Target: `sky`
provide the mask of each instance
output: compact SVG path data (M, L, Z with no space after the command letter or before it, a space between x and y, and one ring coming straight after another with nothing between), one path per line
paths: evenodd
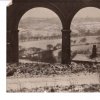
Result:
M49 18L58 17L55 12L52 11L46 8L38 7L36 8L34 8L28 11L24 14L23 18L30 17L34 17L43 18L47 18L48 17Z
M28 11L24 14L22 18L32 17L43 18L53 18L58 17L54 12L46 8L38 7L36 8L34 8ZM100 17L100 9L92 7L86 7L88 8L84 8L79 11L74 17L80 17L84 18L89 17L93 18Z
M80 17L84 18L88 17L93 18L100 17L100 9L92 7L87 7L82 9L73 17Z

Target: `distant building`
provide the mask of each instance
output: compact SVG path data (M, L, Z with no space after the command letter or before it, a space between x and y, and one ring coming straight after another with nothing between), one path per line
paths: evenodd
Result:
M97 57L97 50L96 45L93 45L92 52L92 54L90 56L91 59Z

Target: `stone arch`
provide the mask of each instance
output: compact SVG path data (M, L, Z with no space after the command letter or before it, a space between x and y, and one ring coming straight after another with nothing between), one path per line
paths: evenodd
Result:
M70 62L70 32L71 34L70 26L73 18L78 11L83 8L88 7L95 7L100 8L100 0L73 0L75 1L71 0L63 0L65 1L59 0L47 0L49 1L45 0L24 0L24 3L23 0L12 0L12 6L11 4L8 8L7 6L7 62L18 62L18 24L23 14L30 9L36 7L44 7L49 9L57 14L60 19L62 23L62 63L64 64L68 64L66 63Z
M74 18L76 18L76 16L79 12L83 11L83 10L88 9L90 10L90 9L95 9L95 10L98 10L100 12L100 8L98 6L85 6L85 7L80 7L79 9L78 8L76 12L75 11L71 20L70 29L72 32L71 25ZM84 16L84 13L83 13L83 16ZM90 32L90 31L87 31L87 32ZM73 51L75 51L74 49ZM81 33L81 32L78 32ZM100 15L100 13L99 14ZM87 14L87 15L89 15ZM82 23L80 22L80 23ZM84 32L84 33L86 33ZM77 53L77 54L79 54ZM92 13L92 12L91 12ZM92 15L92 14L91 14ZM96 15L95 15L96 16ZM83 17L84 18L84 17ZM88 29L89 30L89 29ZM77 44L76 44L77 45ZM78 50L78 49L77 49Z
M86 6L78 9L74 12L72 13L74 14L71 14L70 22L71 20L70 25L71 28L71 24L75 16L76 14L77 16L77 13L84 9L90 8L94 8L95 9L100 10L100 8L93 6Z
M83 9L91 7L91 8L95 8L100 9L100 6L96 5L90 6L92 5L88 6L84 6L86 5L82 6L81 6L77 8L71 13L70 12L69 20L70 26L71 28L71 24L73 19L77 13Z
M62 24L62 30L65 26L65 19L63 14L59 8L54 4L47 2L49 3L45 3L35 2L37 3L28 4L24 3L23 6L19 4L17 5L14 5L14 10L13 11L15 12L12 12L16 14L13 16L17 16L15 19L15 26L14 24L15 28L18 28L18 24L22 16L28 11L35 8L40 7L48 9L55 13L59 18ZM18 10L20 11L15 11ZM18 9L17 7L18 6ZM17 9L16 10L16 8L17 8Z
M57 15L60 20L62 24L62 31L66 26L66 22L63 14L59 8L60 7L58 7L54 4L47 2L49 3L43 3L38 2L30 4L23 3L23 7L22 4L14 4L9 7L8 6L8 11L7 22L8 20L7 25L7 49L8 47L7 54L8 54L7 58L7 62L18 62L18 31L19 33L18 28L19 22L22 16L29 10L37 7L41 7L46 8L52 11ZM62 57L62 63L65 62L63 58L65 57ZM63 43L63 38L62 41ZM63 55L65 56L64 53ZM12 16L12 20L11 18ZM14 38L15 37L17 38Z

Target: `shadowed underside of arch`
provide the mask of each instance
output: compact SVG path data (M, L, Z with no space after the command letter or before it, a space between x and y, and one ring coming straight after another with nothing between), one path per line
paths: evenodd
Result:
M100 8L100 0L13 0L13 1L12 5L8 6L7 9L7 61L8 63L12 62L13 63L18 62L18 25L21 18L27 11L33 8L38 7L42 7L47 8L56 13L60 20L61 20L62 26L62 57L62 64L66 64L70 63L71 59L70 58L71 49L70 51L70 32L71 34L70 28L71 22L76 13L81 9L87 7L95 7Z

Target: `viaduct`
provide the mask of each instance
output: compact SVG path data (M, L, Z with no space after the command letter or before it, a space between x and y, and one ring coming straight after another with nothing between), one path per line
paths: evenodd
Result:
M7 8L7 63L13 63L18 62L18 41L19 43L18 36L19 31L18 29L18 25L21 18L27 11L33 8L38 7L42 7L47 8L56 13L56 14L59 18L61 20L62 26L62 31L61 29L62 35L62 64L67 64L71 62L70 56L71 54L70 37L71 29L70 31L70 26L73 18L78 11L83 8L88 7L93 7L100 8L100 0L13 0L11 6L10 4Z

